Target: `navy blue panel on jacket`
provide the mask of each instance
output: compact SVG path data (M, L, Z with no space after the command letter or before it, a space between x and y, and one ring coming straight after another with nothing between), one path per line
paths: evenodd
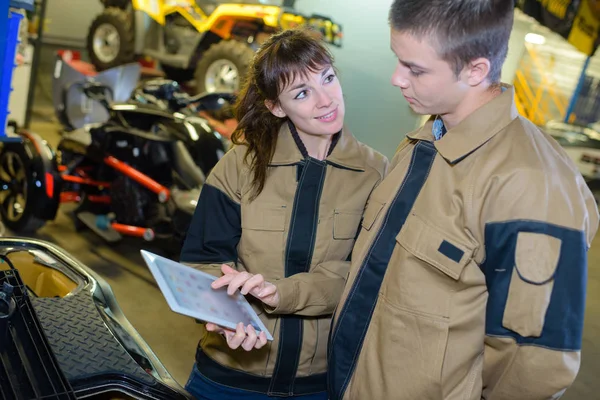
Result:
M328 389L331 400L342 399L347 386L356 364L378 297L379 292L388 264L396 243L395 238L402 228L426 180L437 153L432 143L421 140L415 147L407 174L401 187L387 212L380 232L371 247L366 258L361 266L357 277L330 337L328 360Z
M286 249L285 262L285 276L288 277L300 273L309 272L314 250L319 214L319 205L326 173L326 163L312 158L306 158L302 168L298 168L301 172L295 196ZM289 395L295 393L294 386L303 339L303 318L292 315L281 315L280 341L278 351L278 360L274 368L274 372L269 390L269 395ZM323 391L327 388L323 387Z
M220 190L208 184L204 184L202 188L196 209L180 255L180 262L197 263L223 263L232 262L236 263L238 259L237 248L241 235L241 214L240 205L236 203Z
M486 320L486 334L514 338L519 345L535 345L562 351L576 351L581 349L585 302L587 271L587 246L583 232L565 228L542 222L518 220L500 223L493 223L486 225L485 232L486 260L482 265L489 293ZM526 232L544 234L559 239L561 243L560 255L554 277L553 288L545 318L541 337L524 337L515 332L503 327L502 323L512 274L515 267L515 256L517 237L520 232Z

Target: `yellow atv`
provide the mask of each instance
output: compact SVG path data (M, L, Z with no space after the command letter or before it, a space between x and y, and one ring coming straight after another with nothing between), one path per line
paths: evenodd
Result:
M100 71L133 61L139 57L150 57L158 61L168 78L182 82L196 79L196 92L236 92L257 47L268 37L279 30L308 25L320 32L328 43L340 47L342 39L341 27L330 19L319 15L305 16L293 10L295 0L240 0L236 2L216 0L101 0L105 7L104 11L92 22L87 39L87 48L91 62Z

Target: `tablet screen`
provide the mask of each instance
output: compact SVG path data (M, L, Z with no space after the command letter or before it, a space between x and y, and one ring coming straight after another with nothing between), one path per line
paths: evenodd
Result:
M235 330L238 323L242 322L244 326L251 325L258 331L265 331L269 340L273 340L271 335L245 298L238 291L235 295L229 296L225 288L214 290L210 285L216 278L211 275L143 250L141 252L169 305L173 311Z

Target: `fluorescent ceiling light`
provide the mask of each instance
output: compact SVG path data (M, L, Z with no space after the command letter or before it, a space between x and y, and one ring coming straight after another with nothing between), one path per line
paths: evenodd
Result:
M544 44L546 40L544 36L538 34L532 33L528 33L525 37L525 41L529 43L540 45Z

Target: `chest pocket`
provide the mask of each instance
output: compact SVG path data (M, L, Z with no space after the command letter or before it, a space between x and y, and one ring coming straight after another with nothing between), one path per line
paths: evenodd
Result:
M282 274L283 256L285 237L287 210L286 205L259 204L255 203L242 210L241 218L242 234L238 248L238 252L246 268L252 273L261 273L266 276L278 277Z
M362 210L341 210L337 209L334 211L333 224L333 238L337 240L355 239L361 220L363 212Z
M463 270L472 259L473 247L453 237L412 213L407 219L403 228L395 239L402 250L395 253L399 259L394 264L399 266L397 284L400 288L400 298L396 299L401 306L430 315L441 317L448 317L450 308L452 294L455 290Z
M332 232L333 240L331 240L331 236L327 235L328 246L325 260L346 260L351 253L361 221L363 210L355 210L335 209L333 215L333 227Z
M286 206L279 205L262 205L250 207L242 212L241 225L243 229L262 231L268 231L283 232L285 228L286 214Z

